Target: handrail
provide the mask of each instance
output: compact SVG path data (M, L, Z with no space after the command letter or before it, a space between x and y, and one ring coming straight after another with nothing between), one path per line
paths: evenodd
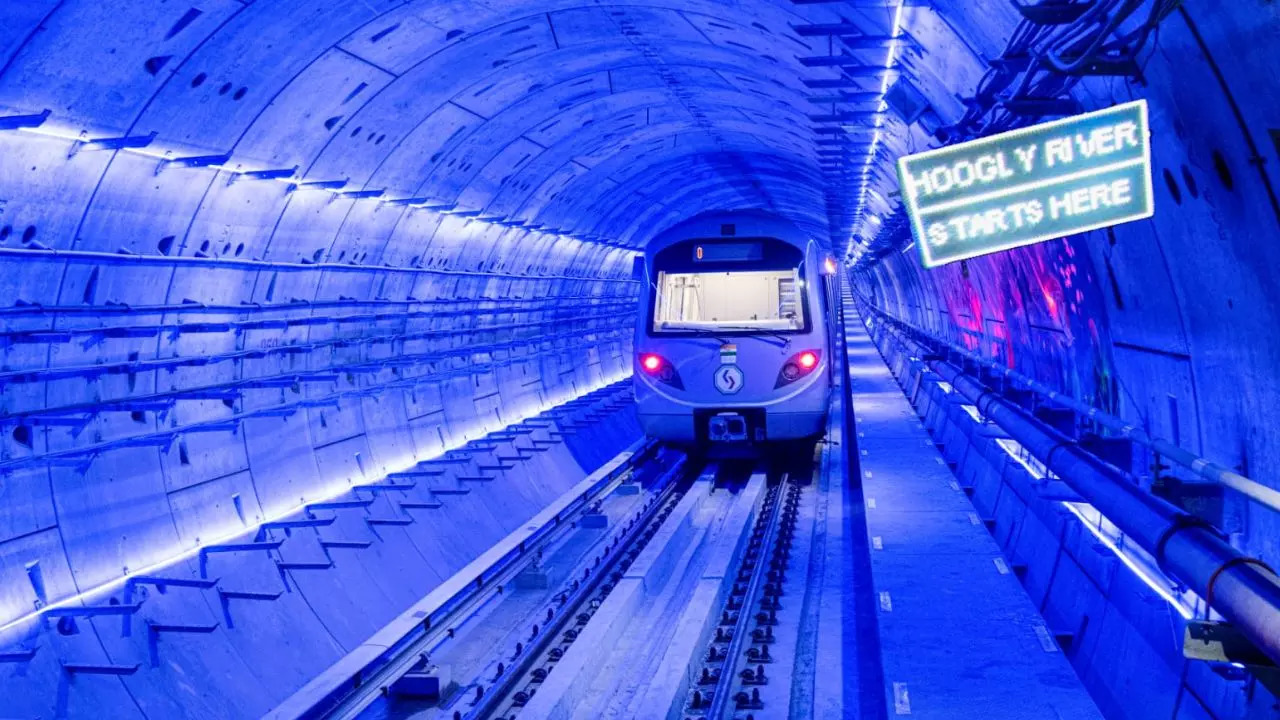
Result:
M958 354L1001 375L1019 385L1046 398L1050 401L1079 413L1164 457L1168 458L1198 475L1238 492L1251 500L1272 510L1280 512L1280 491L1269 487L1195 454L1165 439L1151 436L1140 428L1116 416L1053 389L1010 368L940 338L913 324L890 315L855 293L854 296L861 308L926 340Z

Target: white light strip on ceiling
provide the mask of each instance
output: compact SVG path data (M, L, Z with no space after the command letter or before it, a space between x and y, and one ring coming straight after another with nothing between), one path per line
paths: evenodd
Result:
M93 141L84 132L43 124L38 126L17 128L18 132L50 139L64 140L74 143L87 143ZM143 147L125 147L105 150L111 152L123 152L150 158L164 163L182 160L183 156L172 150L156 149L149 144ZM346 189L306 185L307 179L291 177L283 178L272 176L271 180L288 185L293 185L298 192L326 192L336 197L348 192L360 192ZM522 229L522 232L572 241L579 243L605 244L586 236L569 233ZM231 175L242 176L265 169L246 168L240 165L230 166L210 163L199 168L227 173ZM468 218L466 222L498 227L503 231L513 229L498 222L476 218ZM397 199L390 197L347 197L353 201L388 203ZM407 205L410 209L420 212L433 212L441 214L456 214L457 211L449 212L427 209L420 205ZM612 242L607 247L617 247L618 243ZM639 251L626 249L634 255Z
M878 115L875 120L875 132L861 176L858 205L854 215L860 218L865 209L871 166L883 140L884 113L887 108L886 98L892 75L891 70L897 58L900 45L905 0L900 0L894 9L890 41L886 54L885 67L886 71L882 77L879 102L877 106ZM851 233L845 254L852 254L855 235Z

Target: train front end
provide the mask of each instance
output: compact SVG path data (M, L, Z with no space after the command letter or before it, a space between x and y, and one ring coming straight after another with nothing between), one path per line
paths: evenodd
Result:
M749 454L771 444L817 437L824 431L832 384L828 315L830 292L822 258L813 244L781 233L742 235L743 223L713 223L714 229L738 231L729 237L682 231L681 238L659 242L644 261L648 289L639 316L635 348L635 391L640 422L650 437L715 454Z

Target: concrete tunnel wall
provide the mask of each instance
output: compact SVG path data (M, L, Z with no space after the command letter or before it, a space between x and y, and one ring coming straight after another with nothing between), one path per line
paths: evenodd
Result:
M1123 417L1153 434L1274 487L1280 487L1274 468L1280 465L1280 443L1269 412L1280 400L1280 318L1274 269L1280 266L1280 245L1274 242L1280 211L1276 199L1280 98L1271 75L1271 49L1280 35L1277 9L1249 3L1201 9L1187 5L1161 25L1158 44L1144 67L1145 85L1109 78L1086 79L1076 90L1084 108L1099 108L1143 97L1150 103L1157 214L1151 219L925 271L914 250L891 253L860 276L882 309L1001 361L1072 396ZM1280 563L1280 516L1229 494L1220 519L1246 551ZM987 11L1001 22L965 25L973 53L949 59L957 76L975 81L976 54L995 58L1003 51L1017 15L1007 4L991 3ZM935 27L931 10L903 23L909 32ZM955 18L974 3L935 3L939 13ZM973 84L949 87L960 96L972 94Z
M825 234L824 194L804 120L797 57L818 44L788 32L789 23L835 17L823 9L802 14L782 3L661 2L609 8L566 2L113 2L24 0L0 4L0 119L49 113L41 125L0 132L0 448L0 717L253 717L267 711L640 434L628 410L614 411L615 394L560 421L590 417L597 424L462 497L414 491L444 508L405 513L382 493L370 507L335 511L331 527L268 531L262 538L285 541L279 552L222 553L150 567L267 520L303 518L294 508L378 478L629 374L635 285L630 257L663 227L709 208L768 207ZM142 601L136 613L85 618L30 617L45 602L110 608ZM217 578L214 588L140 585L127 597L119 579L138 572L169 578ZM477 453L449 474L467 474L500 451ZM367 519L407 516L414 524L370 526Z
M1161 25L1157 44L1144 61L1145 84L1107 77L1085 79L1074 92L1086 110L1143 98L1150 104L1157 215L1147 220L926 270L904 229L877 260L864 262L854 274L856 287L882 310L992 359L1269 486L1279 488L1280 441L1272 411L1280 397L1280 306L1275 301L1280 248L1274 241L1280 216L1275 190L1280 131L1274 120L1280 101L1273 76L1275 42L1280 38L1280 16L1274 7L1256 3L1185 5ZM930 408L928 421L1012 564L1023 569L1022 583L1052 627L1070 640L1066 651L1104 713L1113 718L1273 718L1276 700L1254 682L1182 657L1183 616L1127 568L1058 502L1031 490L1025 470L974 425L957 400L925 382L917 401ZM1001 57L1019 18L1009 3L937 2L929 9L910 9L902 25L932 52L920 65L921 87L935 107L959 117L955 97L972 97L988 58ZM1198 484L1192 474L1177 466L1161 471L1190 485L1173 499L1221 526L1239 548L1274 565L1280 561L1280 516L1229 491ZM933 53L938 35L972 14L992 20L961 25L968 47L952 46L943 63ZM905 145L911 151L926 149L930 140L916 127ZM1136 470L1151 476L1150 457L1139 450ZM897 186L892 176L876 185L885 196Z
M41 127L0 131L0 314L8 340L0 349L0 626L35 609L31 562L49 599L68 598L239 525L234 494L248 523L406 464L625 375L630 369L630 253L663 228L706 209L771 208L839 247L851 231L848 220L892 209L827 182L815 150L800 56L826 54L828 39L797 36L790 25L855 20L871 33L892 31L891 12L771 1L655 0L634 5L463 0L112 2L25 0L0 4L0 118L50 112ZM1262 420L1280 392L1280 338L1269 270L1277 266L1267 121L1279 103L1266 62L1277 28L1275 7L1252 3L1187 10L1164 25L1143 86L1091 79L1078 92L1088 108L1141 96L1152 102L1160 196L1157 219L925 273L898 253L860 280L887 310L979 347L991 348L1021 370L1136 421L1272 485L1279 447ZM2 690L35 688L30 712L92 714L103 706L172 715L155 697L186 697L212 717L252 715L279 699L370 628L318 629L344 605L275 612L165 647L155 668L144 642L122 640L116 619L79 621L79 635L61 636L52 622L23 623L0 649L37 647L36 662L0 662ZM1006 43L1017 17L1006 2L939 0L902 11L902 23L924 50L907 58L935 109L953 113ZM1224 513L1243 547L1277 561L1275 518L1235 502ZM527 481L529 515L559 480L581 475L599 459L560 452ZM217 619L203 590L149 597L138 621L191 609ZM428 584L391 590L397 553L367 573L387 596L378 613L404 606ZM59 675L58 661L142 662L130 678ZM151 137L146 146L116 151L75 141ZM633 429L625 423L599 449L616 449ZM246 557L236 572L263 573L262 557ZM287 179L258 179L249 173L295 169ZM207 640L225 654L206 660L196 648ZM476 531L474 554L496 530Z

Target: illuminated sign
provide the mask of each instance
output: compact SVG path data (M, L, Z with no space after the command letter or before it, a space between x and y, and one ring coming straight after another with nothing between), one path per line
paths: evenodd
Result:
M1147 108L1145 101L1136 102L901 158L898 167L902 192L924 266L930 267L1149 217L1154 213Z
M760 261L764 255L763 242L732 242L730 243L718 243L695 246L694 257L695 262L743 262Z

